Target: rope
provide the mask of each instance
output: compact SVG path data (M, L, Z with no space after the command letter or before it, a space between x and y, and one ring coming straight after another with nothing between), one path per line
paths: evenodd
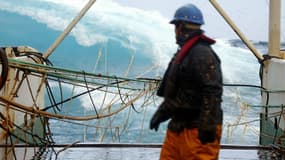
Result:
M23 110L32 114L41 115L41 116L58 118L61 119L65 119L83 121L97 119L108 117L109 117L118 113L124 109L125 108L131 105L132 102L138 99L145 94L147 93L145 91L140 93L129 102L123 105L119 108L115 110L109 114L104 115L100 115L96 116L92 115L82 117L78 116L71 116L56 114L54 114L44 111L34 108L29 107L15 102L11 101L4 97L0 96L0 100L7 104L11 105L11 108L15 109L15 107L19 109Z
M125 81L121 81L119 82L115 82L109 83L105 85L100 86L96 88L91 89L87 91L80 93L71 97L61 101L53 104L43 109L45 111L51 108L60 104L62 104L77 98L84 95L89 93L90 92L91 92L101 89L101 88L109 86L113 84L119 83L123 83Z
M31 136L36 138L42 142L41 144L44 144L45 142L45 138L44 140L41 136L40 138L39 136L27 131L28 130L25 130L21 127L17 125L12 121L7 118L5 118L5 117L1 112L0 115L1 119L5 122L11 123L12 125L13 126L17 128L18 129L19 129L26 134L31 135ZM13 131L11 127L12 126L4 126L1 122L0 124L0 128L1 128L6 131L8 135L11 135L17 139L19 139L19 140L28 144L32 145L35 143L30 143L24 139L13 133ZM35 140L34 142L36 142ZM11 144L13 144L12 142Z
M275 125L275 132L273 140L273 144L275 144L277 136L278 127L281 121L281 115L283 115L283 111L284 107L282 104L281 109L281 110L279 118L277 123L275 123L276 127Z
M32 96L33 106L27 106L11 101L15 98L13 96L9 98L5 97L0 97L0 100L7 106L11 109L16 111L20 111L32 117L39 117L50 118L96 129L95 134L100 133L98 129L102 129L100 141L103 141L106 135L110 133L111 139L120 141L122 134L128 131L131 116L134 112L137 114L143 114L141 126L139 127L140 131L138 134L138 141L141 141L144 135L143 131L145 127L145 121L147 118L147 107L150 103L154 103L155 92L160 81L160 79L148 78L129 78L89 73L81 71L68 70L51 66L47 66L42 64L38 64L28 63L17 60L9 59L9 65L11 69L17 68L17 75L21 75L20 72L23 72L22 77L17 77L20 79L11 86L14 95L16 95L24 80L27 82L29 91ZM63 112L61 115L60 113L66 105L62 105L68 102L70 102L83 95L88 95L94 109L89 115L80 116L76 115L66 115L69 113ZM243 132L247 132L254 129L249 126L249 124L260 120L258 119L244 122L241 117L247 116L248 107L259 107L263 108L278 107L274 106L263 105L257 106L242 103L243 110L236 124L229 124L228 127L232 127L241 125L245 125ZM48 96L50 100L50 105L43 109L38 109L43 106L36 105L36 102L40 95L39 94L44 84L46 84ZM76 94L73 94L66 98L63 95L62 84L69 84L73 86L72 94L76 86L87 88L87 90ZM256 88L265 93L281 93L285 91L281 90L267 90L259 85L237 84L222 84L227 87L245 87ZM93 91L101 91L104 95L101 106L95 106L92 95ZM32 83L28 76L34 76L42 78L35 96L31 88ZM55 94L49 83L51 81L55 81L59 83L60 99L57 101ZM118 113L124 110L126 114L118 126L117 122L118 118ZM96 120L97 125L90 125L77 122L79 121L88 121L91 120ZM282 114L281 113L269 113L267 118L280 116ZM139 99L143 99L141 105L135 106L134 102ZM108 94L112 95L111 99L108 104L105 104ZM48 125L43 122L41 124L47 127L47 133L52 133ZM50 134L48 138L47 136L48 143L54 143ZM48 112L50 108L54 109L55 113ZM238 101L243 101L239 97ZM24 125L28 127L28 124ZM269 96L267 98L269 101Z
M0 91L3 88L6 82L8 74L8 60L6 54L3 50L4 49L0 48L0 60L2 65L1 66L2 72L1 70L0 81Z
M87 91L88 94L90 99L95 112L98 118L99 115L94 102L92 97L90 93L88 85L86 81L86 77L84 75L84 79L86 83L85 83Z
M85 76L91 79L101 79L99 80L108 79L116 79L129 81L138 82L151 82L151 80L146 80L142 78L129 78L113 76L105 75L101 74L97 74L80 71L71 70L67 69L39 64L31 63L18 60L14 59L9 59L9 66L14 67L26 69L32 72L39 73L45 73L50 76L60 78L71 80L84 83L84 81L82 80L75 79L67 76L72 76L76 75L79 77L83 77ZM155 83L155 79L153 79L153 83ZM92 81L87 82L90 83L92 83ZM93 84L97 84L95 83L93 82ZM63 75L64 75L66 76L62 76Z
M47 145L47 147L58 148L63 148L67 146L70 148L115 148L161 148L162 146L162 144L158 143L130 143L132 144L126 143L80 143L76 142L71 145L69 144L51 144ZM272 150L277 149L273 146L269 145L270 146L255 145L249 146L251 145L221 145L221 149L240 150ZM36 145L18 144L13 147L17 148L39 147ZM4 147L8 147L11 145L0 145L0 148Z

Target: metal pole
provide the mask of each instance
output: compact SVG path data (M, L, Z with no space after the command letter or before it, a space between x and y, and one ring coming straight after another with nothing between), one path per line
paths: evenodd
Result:
M258 51L246 37L239 29L226 13L219 5L215 0L209 0L219 13L226 21L236 33L247 46L253 53L258 60L260 61L264 59L262 55Z
M269 50L269 55L272 56L278 57L282 57L280 50L280 28L281 22L280 24L281 18L281 0L270 0L269 21L269 42L268 46Z
M74 27L80 20L90 8L96 1L97 0L90 0L80 12L71 22L62 33L55 41L50 47L44 55L44 58L48 58L51 54L63 40Z
M162 144L158 143L81 143L75 142L77 143L69 144L51 144L44 146L47 147L59 147L78 148L121 148L119 149L126 148L161 148L162 146ZM220 145L221 149L240 150L278 150L278 147L271 146L253 145L232 145L222 144ZM43 147L42 145L34 144L31 145L23 144L10 145L0 144L0 148L10 147L19 148L38 147Z

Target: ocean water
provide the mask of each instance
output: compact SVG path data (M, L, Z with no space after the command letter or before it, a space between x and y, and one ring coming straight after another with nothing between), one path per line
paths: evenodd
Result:
M157 13L121 6L113 1L98 1L49 58L54 66L81 71L111 75L133 77L158 78L162 76L170 59L177 48L175 44L174 35L172 26L168 24L168 20ZM43 0L16 0L10 1L0 0L0 46L31 46L44 54L66 26L78 12L84 3L73 0L73 5L67 1ZM80 123L90 127L51 119L50 124L53 140L59 144L69 144L77 141L90 143L94 142L151 143L162 143L165 133L166 123L162 124L159 131L155 132L148 129L149 120L156 108L155 104L140 113L132 113L127 122L125 118L128 111L115 117L112 122L118 125L126 123L126 130L119 135L113 130L109 130L103 135L96 131L95 125L99 122L95 120ZM260 91L258 88L225 86L223 98L224 124L222 144L258 145L259 115L261 108L255 107L248 107L242 104L261 105ZM217 43L213 47L221 59L224 78L224 83L231 84L260 85L259 72L259 64L251 52L242 44L240 40L216 39ZM86 96L74 101L68 108L62 108L61 113L70 112L77 114L89 113L91 104L86 102ZM267 54L267 43L255 41L254 44L262 54ZM130 72L125 75L132 57L134 57ZM100 50L103 56L96 66ZM70 92L71 88L64 86L64 92ZM68 157L74 153L68 152L64 155ZM143 100L138 100L137 104L142 103ZM96 101L100 102L100 96ZM151 72L146 72L151 68ZM56 89L57 85L52 86Z

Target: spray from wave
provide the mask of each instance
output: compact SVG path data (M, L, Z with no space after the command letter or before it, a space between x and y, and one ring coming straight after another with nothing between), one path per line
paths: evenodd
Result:
M97 1L87 14L72 31L71 35L76 41L79 47L89 47L96 46L97 49L104 48L102 52L108 52L111 64L120 60L118 55L125 55L126 59L132 55L150 60L152 65L156 65L164 69L177 47L175 44L173 26L169 25L169 20L165 18L157 12L146 11L119 5L111 0ZM39 23L44 24L52 30L58 31L62 31L87 2L87 0L64 0L60 1L54 0L32 0L26 1L16 0L16 2L3 1L1 0L0 9L5 11L12 12L30 17ZM251 57L248 50L232 47L224 41L220 40L214 47L217 52L221 57L223 62L223 66L226 78L230 81L238 81L246 79L241 72L243 71L242 67L247 67L251 72L255 72L257 65ZM70 58L81 55L72 55L72 51L68 51L68 45L66 51L71 54ZM114 53L113 51L113 46L117 47ZM254 77L250 81L257 81ZM96 54L97 50L95 50L92 55ZM237 72L239 76L235 76Z

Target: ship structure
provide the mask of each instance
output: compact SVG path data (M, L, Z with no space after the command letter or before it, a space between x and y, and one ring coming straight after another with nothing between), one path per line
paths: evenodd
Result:
M90 0L45 53L41 53L29 46L1 46L0 51L1 68L0 85L0 159L6 160L15 159L49 159L50 154L57 159L59 154L70 148L76 147L103 148L124 148L132 149L139 148L151 149L156 148L155 152L159 153L160 144L146 143L105 143L108 135L111 142L120 142L120 135L127 134L128 124L132 122L130 118L141 118L141 122L145 120L145 114L150 104L154 105L160 101L154 98L161 78L152 77L147 79L141 75L134 78L129 78L127 69L124 76L93 73L62 68L53 65L48 58L88 10L96 1ZM274 159L284 159L285 129L284 113L285 97L285 52L280 49L280 38L281 0L270 0L269 37L268 53L262 54L257 50L223 10L215 0L208 0L238 35L260 63L260 75L261 85L259 89L262 99L262 103L260 116L259 145L253 146L221 145L223 150L253 150L260 154L261 159L265 155ZM84 130L83 134L85 139L91 129L97 143L83 143L75 142L71 144L58 144L54 141L50 123L52 120L83 126ZM77 109L78 97L86 96L92 109L88 112ZM93 121L96 125L86 125L86 121ZM147 124L141 124L140 129L145 129ZM132 114L139 114L143 116L132 117ZM130 68L134 58L130 58ZM66 112L69 110L76 110L76 112ZM140 137L145 136L139 132ZM80 92L74 91L80 88ZM98 57L102 53L98 52ZM69 92L66 93L67 87Z

